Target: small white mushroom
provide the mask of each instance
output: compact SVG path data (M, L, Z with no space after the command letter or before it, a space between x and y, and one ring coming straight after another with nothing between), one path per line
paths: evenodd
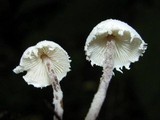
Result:
M124 65L128 70L131 62L139 61L138 60L140 55L145 52L146 48L146 44L142 39L138 33L131 27L127 24L121 21L112 19L108 19L110 20L103 21L100 23L95 27L93 29L88 37L86 41L85 48L87 59L87 60L91 61L91 64L94 65L103 66L105 59L106 59L105 54L108 48L106 46L107 42L112 41L114 41L115 45L114 58L114 69L115 67L118 71L122 71L121 70Z
M60 46L57 43L50 41L45 40L38 43L34 46L28 48L23 54L20 61L20 65L16 67L13 71L18 74L24 71L28 72L23 77L24 79L27 83L39 88L45 87L49 85L52 85L53 89L53 100L55 116L53 117L56 119L62 119L63 111L62 101L63 99L63 94L59 83L66 75L69 70L70 72L70 62L69 57L66 51Z
M108 20L103 21L93 28L86 41L85 48L86 55L86 59L90 61L92 65L97 65L103 67L103 73L97 93L95 95L89 111L86 117L86 120L92 120L96 119L99 113L101 107L105 98L107 89L111 78L113 74L113 70L115 67L118 71L122 72L122 70L123 66L128 69L129 69L130 64L134 62L139 60L139 56L142 56L145 51L147 47L146 44L135 30L127 24L121 21L112 19L108 19Z
M46 64L48 61L51 65L51 67L56 75L59 82L61 81L63 77L65 77L68 71L70 71L70 62L69 57L66 51L60 46L57 43L50 41L45 40L38 43L34 46L30 47L27 49L26 49L21 58L19 66L16 67L13 71L18 74L19 73L25 71L27 71L27 74L24 76L23 77L25 81L29 84L33 85L35 87L45 87L52 84L53 82L49 77L47 68Z

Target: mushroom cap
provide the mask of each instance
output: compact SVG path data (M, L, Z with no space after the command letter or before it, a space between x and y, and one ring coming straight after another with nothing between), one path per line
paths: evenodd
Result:
M48 58L51 64L52 70L53 68L54 73L57 77L58 81L61 81L63 77L65 77L68 71L70 71L70 62L69 57L66 51L60 46L57 43L50 41L45 40L38 43L34 46L32 46L25 50L20 60L20 63L13 71L18 74L19 73L25 71L27 71L26 75L23 76L24 79L27 83L32 85L36 87L45 87L52 84L53 82L49 77L47 68L44 62L43 56L49 57Z
M111 37L115 42L115 46L114 63L114 67L117 70L122 72L121 70L124 65L126 69L129 69L130 63L132 63L136 61L138 61L140 55L141 57L143 53L144 53L147 47L146 45L147 45L142 39L141 37L132 27L125 23L121 21L113 19L110 19L103 21L93 28L93 29L87 38L85 46L86 58L87 60L91 61L91 64L94 65L103 66L103 65L105 58L105 51L107 50L106 43L111 40Z

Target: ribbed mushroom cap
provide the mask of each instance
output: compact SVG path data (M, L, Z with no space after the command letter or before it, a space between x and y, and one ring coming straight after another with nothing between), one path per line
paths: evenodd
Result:
M114 40L115 44L114 64L114 68L116 68L116 70L121 71L122 67L125 66L125 68L129 69L130 63L132 63L136 61L138 61L140 55L141 57L143 53L144 53L147 47L145 42L143 41L141 37L132 27L125 23L121 21L112 19L108 19L108 20L103 21L93 28L86 41L85 47L86 57L87 55L87 60L91 61L91 64L94 65L103 66L104 60L106 59L105 56L105 51L107 50L106 43L111 40Z
M25 71L27 71L26 75L24 76L23 77L25 81L29 84L31 84L36 87L44 87L52 84L53 81L49 78L47 68L45 63L47 59L51 64L51 68L53 69L54 73L59 81L63 79L62 78L66 76L67 72L70 71L70 62L69 57L66 51L60 46L56 43L51 41L47 41L45 40L38 43L34 46L30 47L27 49L26 49L21 58L19 66L16 67L13 71L18 74L19 73Z

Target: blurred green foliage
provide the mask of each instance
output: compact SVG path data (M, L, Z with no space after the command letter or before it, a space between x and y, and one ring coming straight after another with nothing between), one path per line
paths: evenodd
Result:
M84 46L86 38L94 26L98 24L101 21L110 18L119 19L126 22L138 31L142 37L148 44L148 48L146 52L139 62L131 65L131 70L123 70L123 74L116 71L110 84L106 99L98 119L101 120L160 120L160 82L159 77L160 57L159 53L160 49L159 45L160 43L158 35L159 35L160 21L160 0L76 0L0 0L0 82L0 120L52 120L53 113L51 108L52 98L52 88L50 87L39 89L27 84L22 78L23 74L17 75L12 72L12 69L19 64L20 58L24 50L42 40L46 39L54 41L61 45L68 53L71 57L72 63L71 62L72 69L61 83L64 94L64 120L83 120L88 110L93 96L97 89L99 83L99 79L102 73L102 69L96 66L92 67L89 62L85 60Z

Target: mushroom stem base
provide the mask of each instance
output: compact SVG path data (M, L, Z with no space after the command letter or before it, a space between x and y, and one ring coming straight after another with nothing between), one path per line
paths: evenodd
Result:
M106 57L103 65L103 74L100 80L100 82L98 90L94 97L92 102L88 113L85 119L86 120L96 120L96 118L97 118L103 103L105 99L107 90L111 79L113 74L114 64L114 58L115 44L113 40L109 41L108 41L106 45L107 49L105 55L106 53Z

